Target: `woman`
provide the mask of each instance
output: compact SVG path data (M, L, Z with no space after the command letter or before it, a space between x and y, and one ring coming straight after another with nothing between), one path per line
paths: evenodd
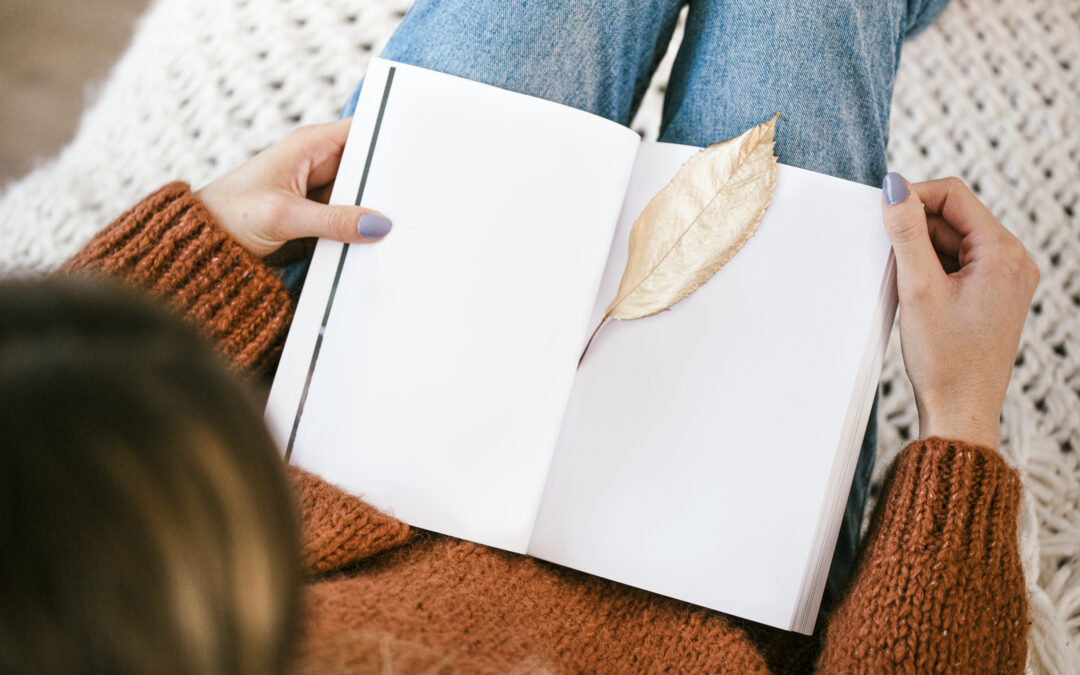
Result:
M313 671L389 668L408 670L789 670L922 669L1022 671L1026 646L1026 601L1016 542L1019 479L997 454L999 413L1024 319L1039 274L1019 243L956 179L915 184L889 173L884 183L884 219L896 253L904 362L915 387L922 436L899 455L853 573L812 640L784 634L541 562L409 528L310 475L291 469L302 513L301 555L307 576L299 664ZM292 306L286 289L261 259L292 239L318 235L359 243L388 235L389 221L362 207L324 206L305 198L322 192L335 173L349 122L341 121L299 131L197 194L176 183L150 196L104 231L65 267L68 273L103 272L151 289L218 342L237 370L258 373L272 366L287 329ZM691 4L683 76L673 76L663 139L702 144L725 137L724 124L740 125L749 96L737 87L724 88L728 109L693 104L695 64L740 63L735 77L761 82L744 74L763 61L778 94L767 88L761 106L786 110L776 145L782 161L867 181L884 170L885 111L900 41L925 15L889 2L884 9L829 6L835 16L783 21L782 5L736 11L778 13L720 21L713 4ZM626 121L670 21L633 2L573 12L575 23L558 22L558 2L511 17L494 4L417 3L384 55L401 60L427 53L443 59L479 50L495 72L531 73L547 54L587 71L572 73L584 85L565 89L586 108L609 105L611 116ZM603 27L624 16L657 32L619 68L604 60L607 48L624 58L630 39L613 46ZM789 78L762 54L805 42L814 52L783 63L811 71ZM519 62L513 59L522 19L561 38L555 46L534 41ZM744 33L778 41L753 48ZM454 25L458 50L448 45L446 27ZM557 77L529 75L522 82L548 83ZM581 24L582 33L555 31L554 27ZM5 606L4 629L20 605ZM602 72L635 76L610 82ZM857 97L834 114L844 94ZM850 50L871 50L860 63ZM716 32L742 26L725 40ZM760 58L739 61L743 48ZM288 614L287 602L267 611ZM733 49L710 61L709 51Z

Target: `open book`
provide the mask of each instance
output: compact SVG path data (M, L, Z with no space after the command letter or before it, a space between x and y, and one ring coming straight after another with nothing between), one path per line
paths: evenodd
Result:
M532 556L765 624L808 633L814 624L895 310L890 247L881 222L880 190L792 167L779 165L773 202L747 245L705 285L670 311L636 321L611 321L599 332L579 370L578 357L617 287L625 265L630 225L697 148L643 141L626 127L569 107L410 66L375 59L369 67L331 200L375 207L394 219L394 231L378 245L318 244L269 399L267 418L288 459L412 525Z

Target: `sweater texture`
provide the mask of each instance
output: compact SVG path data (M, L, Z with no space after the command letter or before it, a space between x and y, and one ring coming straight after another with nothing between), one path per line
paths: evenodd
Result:
M408 527L313 474L290 467L302 517L302 562L305 570L304 627L295 662L297 672L632 672L655 671L732 672L1023 672L1026 657L1027 601L1017 542L1020 477L991 449L935 437L908 444L891 467L847 589L833 607L823 609L813 637L779 631L531 558ZM185 184L173 183L150 195L100 233L63 268L66 273L105 273L150 290L202 329L241 372L262 373L275 365L293 313L290 297L270 268L229 239Z

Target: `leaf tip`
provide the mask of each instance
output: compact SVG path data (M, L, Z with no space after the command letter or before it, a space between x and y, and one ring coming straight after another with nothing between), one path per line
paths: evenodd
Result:
M782 110L777 110L771 118L763 122L757 127L764 134L765 142L771 144L775 143L775 134L777 122L782 113Z

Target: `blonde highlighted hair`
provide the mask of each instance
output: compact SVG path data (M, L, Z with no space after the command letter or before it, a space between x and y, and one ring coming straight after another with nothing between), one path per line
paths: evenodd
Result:
M149 301L102 282L49 280L0 282L0 587L6 588L0 608L0 672L221 673L273 673L285 670L295 638L299 582L296 514L286 476L249 387L234 377L200 336Z

